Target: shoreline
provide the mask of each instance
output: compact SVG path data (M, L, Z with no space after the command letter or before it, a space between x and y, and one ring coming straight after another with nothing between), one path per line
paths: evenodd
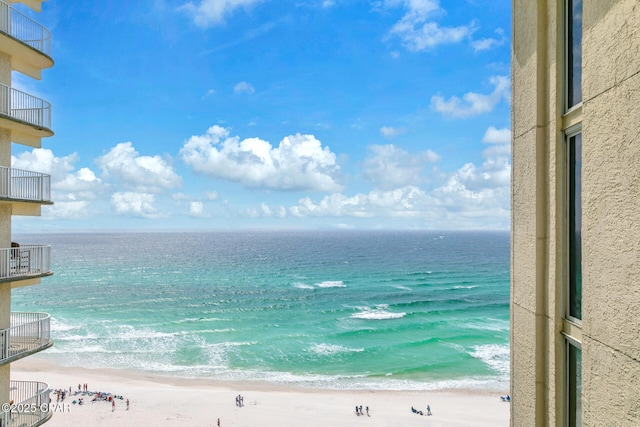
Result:
M309 388L294 385L249 381L218 380L210 378L185 378L144 372L102 368L94 369L59 366L48 360L29 358L12 363L12 380L45 381L51 389L71 389L75 392L78 384L88 384L89 391L101 391L123 396L123 401L117 400L115 410L105 402L90 402L85 395L84 405L73 404L74 393L54 409L53 417L46 425L54 427L112 425L119 422L140 427L163 425L202 426L217 426L217 418L221 419L221 426L267 426L346 427L360 421L370 426L402 425L407 426L422 426L427 420L431 426L509 426L510 404L501 401L500 396L509 393L491 390L449 389L426 391L404 390L348 390ZM370 407L370 415L356 416L355 405ZM428 403L434 415L426 417L411 412L412 406L425 413ZM239 407L233 403L237 395L243 395L245 406ZM126 398L132 402L129 411L124 407ZM52 403L57 402L53 393Z

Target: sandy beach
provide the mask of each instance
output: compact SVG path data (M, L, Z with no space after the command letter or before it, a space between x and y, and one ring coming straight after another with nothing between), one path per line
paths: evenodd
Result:
M468 390L428 391L373 391L304 389L264 383L222 382L209 379L188 379L109 369L92 370L57 366L47 361L30 358L12 364L12 379L45 381L53 389L72 389L73 393L54 408L53 418L45 425L50 427L132 425L138 427L167 425L186 426L216 426L220 418L220 426L267 426L344 427L357 425L378 426L507 426L509 422L509 404L500 400L500 393ZM88 391L99 391L124 397L115 401L115 408L107 401L92 401L93 396L76 394L79 385L88 384ZM355 405L362 405L364 415L356 416ZM243 397L244 406L237 406L235 400L239 394ZM426 414L422 416L411 412L412 406ZM73 404L79 397L84 397L84 405ZM431 406L432 416L426 416L427 404ZM56 394L52 393L52 402L56 404ZM130 400L130 408L126 409L126 399ZM368 405L369 417L365 414Z

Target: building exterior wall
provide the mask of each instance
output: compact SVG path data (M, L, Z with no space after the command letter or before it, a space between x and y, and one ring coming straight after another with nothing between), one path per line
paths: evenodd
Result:
M640 3L636 0L582 0L582 102L568 112L564 106L565 0L513 0L512 83L512 158L511 347L511 426L563 426L568 424L566 341L570 340L581 347L581 399L580 421L582 426L640 426L640 284L640 172ZM582 241L582 315L580 321L568 320L565 313L567 266L566 132L577 125L582 129L581 197Z
M3 33L0 37L0 83L11 88L12 72L16 72L16 64L21 64L32 73L28 76L39 78L41 69L52 65L52 61L45 52L39 53L28 47L21 46L21 50L9 51L10 47L23 42L14 40ZM52 132L42 133L32 132L26 136L20 136L11 108L15 108L11 102L11 96L4 95L2 100L3 124L0 128L0 166L11 167L11 151L13 143L20 143L26 140L40 144L40 136L50 136ZM11 267L11 261L5 261L5 275L0 283L0 334L4 334L2 345L15 344L11 341L3 341L8 337L13 338L7 330L11 327L11 288L31 285L39 283L39 276L35 271L32 277L27 277L24 281L17 275L8 275L7 270L17 267ZM6 249L11 247L12 235L12 216L20 211L31 215L40 214L40 202L36 200L27 202L33 207L21 207L24 201L20 202L5 193L0 206L0 248ZM0 352L0 404L9 403L11 398L10 383L11 361L30 353L17 353ZM17 29L22 21L12 22L14 15L3 6L2 13L3 29ZM23 0L23 11L25 5L39 12L42 0ZM40 425L52 416L44 410L41 418L33 418L33 425ZM6 410L1 410L0 415L0 425L7 425L8 420ZM3 256L13 257L12 252L3 252ZM17 1L4 0L10 6ZM10 425L20 422L14 419ZM33 58L41 58L34 63ZM19 30L16 34L24 36ZM39 271L43 274L51 272Z

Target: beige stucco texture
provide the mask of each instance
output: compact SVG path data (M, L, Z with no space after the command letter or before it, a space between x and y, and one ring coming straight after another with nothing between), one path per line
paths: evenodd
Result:
M583 271L584 331L593 338L622 351L631 357L640 360L640 289L638 282L640 275L640 150L640 107L640 74L633 76L584 103L585 122L583 128L583 171L584 175L583 194Z

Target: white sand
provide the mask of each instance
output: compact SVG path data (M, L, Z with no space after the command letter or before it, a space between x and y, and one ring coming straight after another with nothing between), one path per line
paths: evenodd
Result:
M306 427L397 426L443 426L506 427L509 423L510 405L500 400L500 393L475 391L338 391L294 388L264 383L224 382L207 379L186 379L117 370L72 368L56 366L46 361L30 358L12 364L12 379L44 381L53 389L72 387L75 393L79 384L87 383L90 391L109 392L130 399L130 410L126 410L125 400L116 400L115 411L107 401L92 402L90 397L84 397L85 404L81 406L70 403L79 396L72 396L57 407L47 427L86 426L133 426L137 427L168 426L216 426L219 417L222 426ZM355 405L369 406L370 416L355 416ZM244 407L235 406L235 398L239 393L244 399ZM410 411L412 406L425 412L425 416L416 415ZM427 403L431 406L433 416L426 416ZM56 401L55 394L51 394L52 402Z

